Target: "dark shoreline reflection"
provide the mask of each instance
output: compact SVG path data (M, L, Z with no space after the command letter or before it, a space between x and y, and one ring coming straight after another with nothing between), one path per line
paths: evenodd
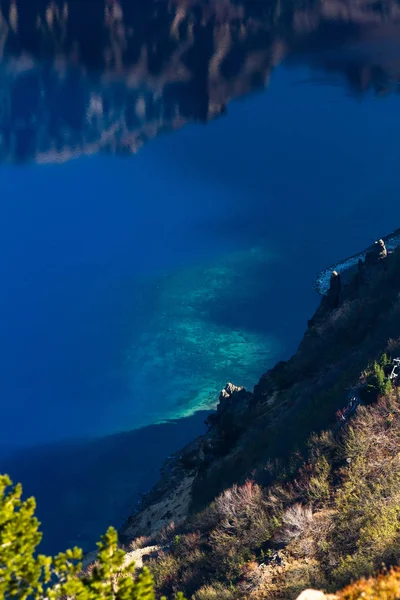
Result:
M162 132L176 130L191 122L207 122L226 112L228 103L233 99L264 88L274 68L283 61L308 65L336 77L354 93L359 94L371 89L380 94L397 89L400 71L400 46L399 41L400 5L394 0L379 3L351 0L265 1L242 0L226 2L139 0L75 0L71 2L38 0L0 0L0 79L0 161L62 162L81 155L109 152L125 155L137 152L142 145Z
M99 537L110 524L119 527L132 512L142 494L148 491L159 478L159 471L166 457L197 437L205 428L204 421L208 413L201 410L193 416L93 440L66 441L23 449L0 460L0 473L8 473L14 481L22 481L25 496L35 495L37 502L37 512L44 534L40 548L41 552L54 553L77 544L86 551L92 549Z

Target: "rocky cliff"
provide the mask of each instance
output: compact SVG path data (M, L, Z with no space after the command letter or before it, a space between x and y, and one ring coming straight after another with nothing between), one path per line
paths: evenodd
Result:
M399 283L400 250L389 251L380 239L359 262L358 269L342 281L338 273L332 275L331 286L313 318L296 354L289 361L279 363L262 377L251 393L229 383L221 393L217 410L207 418L208 432L167 460L159 484L145 497L142 505L120 531L121 544L134 548L150 546L153 556L150 560L160 591L169 593L182 588L195 598L295 598L301 589L312 586L334 590L354 578L372 573L383 562L394 564L400 538L395 507L392 518L385 512L400 492L400 467L397 463L397 440L400 415L398 403L396 360L400 353ZM393 481L389 484L382 465L390 468ZM220 578L231 582L231 591L219 585ZM385 527L394 527L392 534L378 521L384 512ZM212 584L216 596L203 590ZM165 569L173 570L169 580ZM354 551L353 562L346 557Z

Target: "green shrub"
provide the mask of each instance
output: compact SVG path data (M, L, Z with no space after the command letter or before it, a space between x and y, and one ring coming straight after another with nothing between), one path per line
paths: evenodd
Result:
M6 476L0 476L0 598L6 600L13 598L20 600L61 600L67 598L71 600L155 600L153 581L149 571L145 567L138 577L134 578L134 563L124 564L125 553L118 548L116 531L110 527L98 544L98 555L96 563L87 572L82 572L82 550L77 548L58 554L55 558L36 553L36 549L42 537L39 531L39 523L35 515L36 502L33 498L23 501L21 484L13 487L10 479ZM183 600L182 594L177 597Z
M213 585L206 585L199 589L193 596L193 600L234 600L238 598L238 594L229 588L220 583L216 583Z
M380 396L386 395L390 393L392 389L391 381L386 377L384 369L387 365L387 359L386 355L382 355L380 362L374 362L372 366L368 371L366 377L366 384L362 396L363 402L370 403L374 401Z
M244 485L240 486L235 485L221 494L215 501L216 508L219 515L219 523L209 535L210 555L212 562L217 565L221 575L229 581L235 580L241 574L243 565L253 558L254 552L270 539L275 529L274 514L271 506L261 486L251 481L247 481Z
M380 358L379 361L379 365L384 369L388 367L392 364L392 361L390 357L385 353L383 353Z
M359 410L358 417L344 431L341 448L338 455L346 460L346 465L341 467L336 474L337 488L333 504L334 514L331 530L329 536L329 561L331 565L336 565L330 573L330 578L338 585L344 585L353 579L372 574L382 563L389 564L396 562L400 551L400 523L398 518L400 502L400 456L398 451L400 418L400 408L397 402L389 398L382 399L372 407L363 407Z

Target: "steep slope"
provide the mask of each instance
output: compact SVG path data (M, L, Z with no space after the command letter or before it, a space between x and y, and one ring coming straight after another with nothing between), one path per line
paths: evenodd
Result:
M208 418L209 432L185 448L166 464L161 481L145 500L141 511L131 517L119 534L124 545L158 545L158 557L149 561L160 592L171 593L180 589L200 600L211 598L295 598L302 589L310 586L334 590L355 578L371 574L383 563L395 564L400 552L398 505L400 494L400 468L398 449L400 422L395 361L400 354L400 250L388 253L377 244L360 263L356 273L349 273L347 282L342 282L333 274L330 288L313 318L296 354L264 375L251 393L229 384L221 394L217 412ZM147 538L134 541L139 535Z

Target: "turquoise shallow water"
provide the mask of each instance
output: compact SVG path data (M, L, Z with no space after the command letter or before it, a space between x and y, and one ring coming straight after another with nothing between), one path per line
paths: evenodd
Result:
M263 369L274 361L282 350L278 339L269 333L263 318L254 318L254 312L259 312L259 298L262 293L268 294L269 287L264 275L269 265L276 260L272 252L262 248L252 248L217 257L205 264L184 268L155 278L149 286L152 293L153 311L144 331L136 337L128 352L127 367L129 374L129 387L133 398L146 397L146 410L145 415L139 401L136 406L130 403L125 409L138 421L159 422L166 419L187 416L200 409L211 409L215 407L219 392L225 382L232 378L251 389Z

